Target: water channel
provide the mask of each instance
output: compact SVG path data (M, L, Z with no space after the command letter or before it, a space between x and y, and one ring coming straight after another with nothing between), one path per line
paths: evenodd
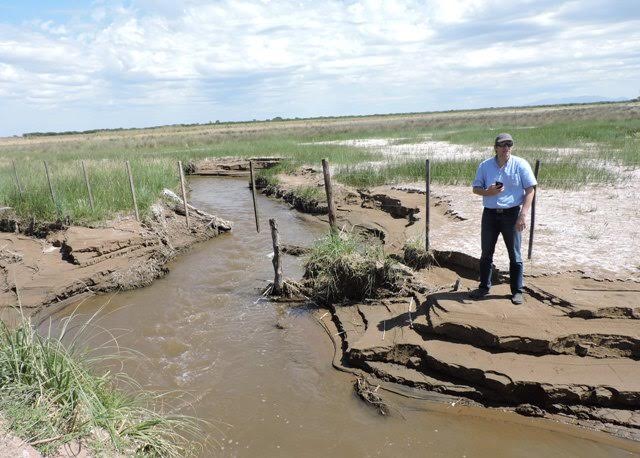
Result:
M118 344L139 352L141 356L124 362L124 370L147 389L186 392L191 405L183 412L208 420L211 444L202 456L249 457L316 457L413 456L479 457L516 456L520 457L629 456L635 445L601 434L518 416L385 395L402 413L383 418L353 395L352 377L332 369L333 347L327 335L305 308L288 309L259 299L261 290L274 275L268 254L272 251L267 218L277 217L283 243L306 245L326 233L326 226L289 209L286 205L258 195L263 232L256 234L250 193L244 179L192 178L190 199L195 206L234 222L233 232L197 245L170 264L170 274L144 289L97 297L85 302L76 312L88 316L101 307L99 324L119 336ZM285 275L297 279L301 274L300 259L286 257ZM58 321L73 310L72 306L54 318Z

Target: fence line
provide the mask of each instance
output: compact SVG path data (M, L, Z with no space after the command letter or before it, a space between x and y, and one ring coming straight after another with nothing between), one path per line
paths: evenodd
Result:
M129 178L130 201L126 196L124 187L120 188L120 181L113 182L112 187L118 195L116 201L107 196L104 202L102 198L106 191L101 188L98 196L94 195L93 188L97 187L96 176L102 177L100 183L111 172L112 166L118 160L107 160L103 169L98 166L79 159L71 162L80 162L80 167L72 169L79 170L70 175L66 173L63 177L58 176L63 167L51 167L50 161L43 161L47 181L44 185L37 182L41 179L40 172L33 173L39 161L35 160L22 161L18 171L18 160L8 159L4 168L5 200L5 205L20 207L20 200L32 206L34 215L39 218L42 212L49 214L52 203L57 214L70 211L72 216L79 201L87 199L92 211L103 210L110 200L115 203L115 211L122 209L131 209L129 202L133 203L133 209L137 219L140 219L138 203L139 191L132 183L136 183L148 190L147 174L138 178L138 184L132 174ZM581 178L577 177L557 178L544 176L550 173L545 165L545 172L539 180L540 185L547 191L554 189L581 189L598 185L593 179L603 179L597 176ZM434 176L434 170L430 170L429 179L434 183L462 186L469 184L472 179L440 180ZM51 204L42 201L44 189L47 190ZM430 169L434 169L435 161L429 158ZM35 206L33 195L39 196ZM330 198L328 202L332 203L335 211L335 202ZM121 176L114 167L112 172ZM80 187L75 183L76 176ZM428 237L425 230L425 243ZM127 174L131 167L129 162ZM332 177L329 173L330 183ZM118 190L113 186L117 184ZM68 169L65 162L64 168ZM90 166L95 168L90 171ZM165 167L162 172L166 173ZM184 169L182 175L184 180ZM605 178L607 182L612 181Z

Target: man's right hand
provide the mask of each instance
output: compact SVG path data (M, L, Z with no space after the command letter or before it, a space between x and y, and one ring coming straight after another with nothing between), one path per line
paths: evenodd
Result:
M487 196L494 196L504 191L504 186L499 186L499 187L495 184L491 184L485 191Z

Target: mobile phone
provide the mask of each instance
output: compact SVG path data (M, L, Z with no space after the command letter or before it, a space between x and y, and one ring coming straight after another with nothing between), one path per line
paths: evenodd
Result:
M495 184L497 188L501 188L503 187L503 183L498 181L497 180Z

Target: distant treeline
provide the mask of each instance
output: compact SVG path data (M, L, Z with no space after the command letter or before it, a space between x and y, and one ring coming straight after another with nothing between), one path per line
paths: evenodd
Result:
M436 111L395 113L379 114L355 115L333 116L322 116L303 118L298 117L288 118L284 118L277 116L271 119L259 120L255 119L242 121L210 121L206 123L184 123L156 126L136 128L137 127L125 128L113 128L95 129L80 131L44 132L33 132L25 133L21 136L28 138L47 136L78 135L85 134L106 133L124 131L150 130L157 129L183 127L202 127L214 125L226 125L269 122L294 121L306 121L336 119L376 117L393 116L408 116L458 112L471 112L504 109L520 109L539 108L555 106L571 106L612 104L634 102L640 102L640 97L625 101L610 101L540 105L520 106L492 107L456 110L456 109Z

